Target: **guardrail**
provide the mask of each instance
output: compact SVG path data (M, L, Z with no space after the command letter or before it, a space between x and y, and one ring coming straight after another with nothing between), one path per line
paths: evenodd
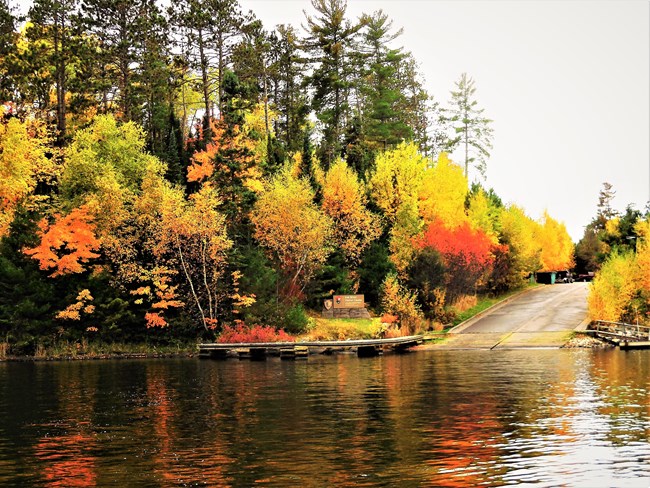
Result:
M595 335L618 345L622 348L643 347L650 347L650 327L636 324L629 324L620 322L602 321L594 321L590 328L595 334Z

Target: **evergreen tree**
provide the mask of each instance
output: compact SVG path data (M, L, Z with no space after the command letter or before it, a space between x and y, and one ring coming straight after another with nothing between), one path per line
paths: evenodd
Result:
M354 66L350 61L355 37L362 26L362 23L352 23L345 19L347 0L312 0L312 5L318 16L306 15L308 35L305 41L305 47L309 56L313 71L306 81L312 89L312 107L321 125L322 139L320 149L321 159L326 170L342 152L342 140L344 129L350 115L349 93Z
M596 217L592 223L594 228L598 231L604 230L607 222L617 216L617 212L611 207L611 203L614 198L616 193L613 189L613 185L607 182L603 182L603 187L599 193Z
M16 21L10 6L6 0L0 0L0 103L9 100L13 97L12 91L11 70L11 66L8 58L14 49Z
M366 116L366 132L368 140L373 142L380 149L385 150L389 147L413 137L413 131L406 123L399 108L405 106L406 98L398 82L397 74L399 67L405 56L400 49L392 49L387 45L402 34L402 29L392 33L392 23L384 12L380 10L365 18L364 40L369 50L368 55L370 65L366 77L367 81L364 90L367 99Z
M269 68L269 80L270 84L269 95L272 99L279 114L276 122L275 133L288 151L293 152L299 151L302 146L307 123L307 116L309 112L308 100L302 82L304 75L304 60L301 58L298 35L291 26L278 25L276 33L271 37L271 52L272 62Z
M50 82L54 87L56 94L56 117L57 139L61 145L66 133L66 100L69 67L72 63L75 48L73 27L75 16L78 6L78 0L36 0L28 12L31 24L28 35L33 44L39 41L46 41L32 59L37 64L46 63L46 70L50 72ZM47 93L42 93L42 101L49 109L49 86L45 86Z
M180 49L184 58L188 62L189 68L197 71L200 78L200 90L203 100L204 122L203 127L208 133L205 138L209 139L209 121L214 115L213 107L215 94L218 90L218 86L214 76L214 67L212 62L214 47L209 34L210 14L208 10L203 8L203 2L196 0L180 0L172 3L169 9L169 16L173 27L176 33L176 44Z
M483 116L484 109L478 109L478 103L474 98L476 90L474 80L463 73L456 85L456 90L451 92L450 108L446 110L443 120L454 131L454 135L447 141L447 148L450 153L460 147L464 153L464 160L465 176L468 177L469 167L474 166L484 178L486 170L486 162L490 155L489 151L492 147L492 137L493 131L491 127L492 121Z
M424 82L416 61L411 53L406 53L399 64L399 69L396 75L404 97L399 101L397 110L401 113L404 121L413 133L413 139L422 153L427 156L433 157L432 151L433 145L429 132L434 125L432 118L436 105L431 103L431 97L424 88Z

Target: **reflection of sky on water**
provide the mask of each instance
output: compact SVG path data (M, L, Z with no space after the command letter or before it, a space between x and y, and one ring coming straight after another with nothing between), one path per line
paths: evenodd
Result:
M538 486L579 486L590 487L605 486L650 487L650 443L634 440L645 437L650 425L647 416L642 424L631 412L613 417L606 413L612 405L621 401L628 401L626 408L633 410L643 409L643 404L632 404L627 400L604 394L591 376L593 371L589 355L584 354L577 360L574 379L555 385L548 393L548 398L536 412L531 412L530 423L519 425L518 430L526 432L525 437L512 436L501 447L512 454L502 457L502 462L508 469L502 480L509 484L534 483ZM647 398L647 392L636 390L642 398Z

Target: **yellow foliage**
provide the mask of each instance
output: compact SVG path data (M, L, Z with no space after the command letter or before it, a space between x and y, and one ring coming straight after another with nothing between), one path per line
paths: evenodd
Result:
M372 241L379 237L381 229L378 219L366 207L365 197L360 183L354 171L349 168L345 162L339 159L331 166L324 179L322 199L322 208L325 213L330 216L334 224L333 238L350 262L357 263L362 253Z
M614 217L606 222L605 227L605 231L610 235L614 237L620 236L619 223L620 225L620 218L618 217Z
M396 220L398 211L405 201L417 201L426 169L426 160L418 151L416 144L403 142L394 149L382 153L377 156L375 173L371 176L369 184L371 196L379 208L381 208L388 219L392 223Z
M423 320L423 316L416 299L416 294L410 291L405 287L401 285L395 274L388 274L382 284L381 293L381 304L382 308L385 313L393 314L399 317L400 328L403 333L409 334L414 332L421 324Z
M574 246L564 224L553 219L545 210L540 227L537 228L536 238L541 248L541 267L540 271L554 271L570 269L574 266Z
M541 266L540 258L541 252L541 244L536 240L536 236L540 233L540 224L527 216L523 210L515 205L510 205L500 213L500 221L501 233L516 258L518 268L523 276L538 271Z
M0 123L0 238L6 234L13 219L16 205L30 195L39 180L50 180L55 178L57 169L54 163L45 156L46 140L40 134L40 128L36 126L31 128L16 118L11 118L6 124Z
M475 229L480 229L488 236L492 244L496 245L499 243L497 227L499 221L500 209L492 206L485 192L481 189L472 195L469 200L469 207L467 211L467 215L471 225Z
M390 232L389 248L391 253L390 258L395 266L400 277L404 277L407 267L411 262L415 254L414 239L422 230L423 224L418 215L417 201L406 201L402 205L397 213L395 222Z
M640 286L645 293L648 301L647 305L650 310L650 217L647 219L638 221L635 227L635 231L638 237L636 244L636 259L639 270Z
M92 314L96 308L93 305L87 304L94 299L88 289L82 289L76 297L76 302L70 305L63 310L57 313L56 318L63 320L80 320L81 316L80 312L87 314Z
M293 284L304 283L325 260L331 251L330 242L333 226L331 218L313 204L314 193L306 180L294 177L287 166L269 181L265 190L260 196L251 215L251 219L255 230L255 237L278 261L283 269L290 275Z
M638 272L633 253L622 254L612 253L596 275L590 286L590 292L588 298L589 315L592 320L620 321L627 308L639 287Z
M455 164L448 158L444 152L439 155L437 164L432 168L427 169L425 173L421 191L419 195L419 205L420 213L426 225L433 222L436 218L443 222L446 227L452 229L459 226L467 220L465 212L465 200L468 189L467 179L464 175L461 167Z
M267 126L268 128L268 136L274 137L273 125L279 114L271 108L267 103L266 112L264 102L259 102L252 109L245 114L245 120L243 128L244 132L255 141L253 149L256 161L263 162L268 162Z

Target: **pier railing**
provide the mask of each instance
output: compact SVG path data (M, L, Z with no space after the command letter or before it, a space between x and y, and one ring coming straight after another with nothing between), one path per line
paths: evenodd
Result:
M637 324L631 324L619 322L603 321L594 321L590 328L596 336L618 345L622 348L642 348L650 347L650 327Z

